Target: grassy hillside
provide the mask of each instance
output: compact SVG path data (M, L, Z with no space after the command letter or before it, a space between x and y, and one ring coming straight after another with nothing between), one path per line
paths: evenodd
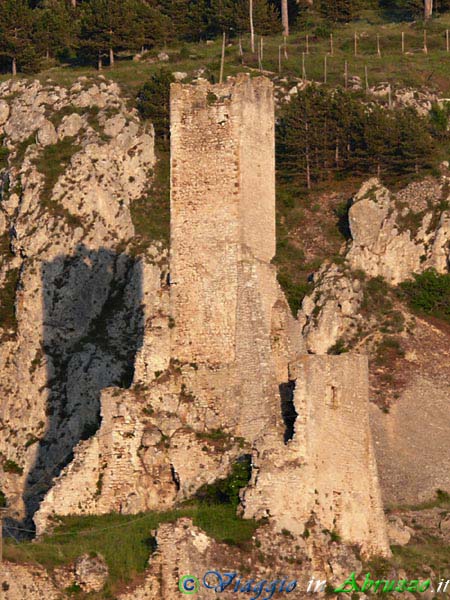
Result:
M328 53L328 81L331 85L342 84L344 80L344 65L347 60L349 76L356 75L364 79L367 65L370 85L388 81L395 85L419 86L423 85L436 86L446 95L450 95L450 54L446 50L446 30L450 28L450 14L445 14L425 24L421 22L385 22L378 13L367 11L360 20L347 24L333 26L311 15L288 39L286 46L287 60L284 53L284 41L281 35L264 38L262 68L275 74L279 74L279 50L281 46L281 76L302 78L302 54L307 51L307 35L309 54L304 55L307 78L323 82L324 68L324 56ZM221 53L221 40L214 40L207 43L179 43L166 47L153 49L149 56L155 56L163 50L171 58L167 66L171 69L190 73L201 66L218 79ZM113 69L105 68L104 74L121 84L127 92L134 94L150 74L158 70L163 63L155 62L133 61L131 55L122 55ZM232 39L226 50L225 76L234 74L249 67L259 70L258 55L251 53L249 35L242 38L243 56L240 57L238 39ZM60 84L68 85L80 76L95 74L93 67L58 66L38 74L38 78L45 81L49 78ZM427 33L428 55L424 51L424 29ZM405 39L405 53L402 53L402 31ZM377 53L377 35L380 43L381 57ZM356 33L357 39L357 56L355 56L354 37ZM330 35L333 36L333 56L330 55L331 48ZM8 75L1 75L0 81L7 79Z

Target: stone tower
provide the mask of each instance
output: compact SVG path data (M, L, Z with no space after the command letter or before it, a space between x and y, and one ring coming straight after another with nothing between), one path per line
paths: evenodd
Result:
M248 258L258 263L262 269L269 264L275 253L275 170L273 85L267 78L251 79L245 74L222 85L212 85L205 81L195 85L173 84L171 92L171 310L175 323L173 334L173 355L181 361L216 366L230 364L236 360L240 287L245 286L240 266Z

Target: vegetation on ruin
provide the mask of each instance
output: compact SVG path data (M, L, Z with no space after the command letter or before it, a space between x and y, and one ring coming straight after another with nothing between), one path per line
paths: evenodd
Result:
M247 486L251 475L251 459L250 455L245 455L233 464L232 471L228 477L218 480L212 484L208 484L201 487L196 494L197 498L210 505L218 504L228 504L237 508L239 501L239 491L243 488Z

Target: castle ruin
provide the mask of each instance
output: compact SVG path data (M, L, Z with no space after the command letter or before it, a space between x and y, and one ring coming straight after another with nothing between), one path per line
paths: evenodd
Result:
M268 517L278 530L286 529L299 536L312 519L323 528L337 533L346 542L360 545L364 554L390 555L368 419L368 373L366 356L314 356L306 354L299 323L293 318L278 282L272 261L275 253L275 184L274 103L272 83L266 78L241 75L215 86L203 80L193 85L172 84L171 98L171 237L169 290L156 275L156 266L151 272L153 297L146 309L158 324L157 330L148 329L137 361L134 384L129 391L104 390L102 394L102 424L100 430L76 449L74 460L61 474L43 502L35 520L41 533L52 514L91 513L118 510L131 513L170 506L227 473L233 460L243 452L238 441L243 439L252 458L252 479L242 494L241 510L244 517ZM216 454L199 437L212 430L220 430L230 437L227 450Z

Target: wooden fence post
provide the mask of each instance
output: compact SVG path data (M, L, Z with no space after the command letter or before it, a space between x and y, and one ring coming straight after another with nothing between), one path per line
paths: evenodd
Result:
M224 66L225 56L226 36L226 32L223 32L222 46L221 59L220 69L219 82L221 85L223 82Z

